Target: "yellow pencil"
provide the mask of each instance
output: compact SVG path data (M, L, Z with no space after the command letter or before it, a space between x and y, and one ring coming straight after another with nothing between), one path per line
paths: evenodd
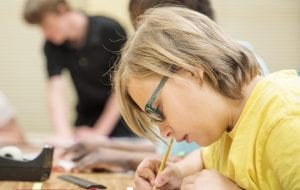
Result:
M166 152L160 165L159 169L157 173L157 176L160 174L165 167L166 163L167 162L170 151L171 150L174 139L173 138L169 140L168 146ZM154 185L152 190L156 190L156 186Z

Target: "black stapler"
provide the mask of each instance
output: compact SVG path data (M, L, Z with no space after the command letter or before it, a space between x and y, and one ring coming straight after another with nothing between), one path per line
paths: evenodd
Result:
M44 181L48 179L50 175L51 171L52 163L54 148L49 146L45 146L41 152L37 157L32 160L15 160L11 158L4 157L0 157L0 180L23 181Z

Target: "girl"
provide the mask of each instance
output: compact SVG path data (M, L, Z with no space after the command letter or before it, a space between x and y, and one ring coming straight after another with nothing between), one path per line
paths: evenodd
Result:
M160 189L205 189L300 189L300 81L295 71L282 71L263 77L256 60L251 52L223 33L221 29L207 17L191 10L177 7L164 7L149 10L139 19L136 32L123 49L121 60L114 77L114 83L122 114L129 127L137 134L151 139L155 138L154 132L157 126L162 136L176 139L178 141L197 142L203 149L194 152L181 161L174 164L169 163L163 172L155 176L161 161L154 159L147 159L142 162L136 171L135 182L136 189L151 189L154 185Z

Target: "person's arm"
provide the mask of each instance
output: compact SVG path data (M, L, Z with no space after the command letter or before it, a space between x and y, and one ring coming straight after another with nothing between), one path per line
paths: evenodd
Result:
M119 120L120 119L120 115L118 103L117 99L115 95L116 94L112 94L106 104L102 113L98 119L95 125L95 129L99 135L109 136L113 130L116 124Z
M195 151L190 155L189 155L180 163L179 161L178 166L179 170L183 178L180 189L185 190L203 189L204 190L218 189L229 190L241 190L241 189L236 183L220 173L217 170L204 168L206 167L203 161L204 153L203 147L200 151L200 149Z
M53 76L49 78L48 83L48 103L51 116L53 123L53 125L55 132L58 136L70 138L72 137L72 130L67 120L65 102L63 96L64 98L64 86L63 79L58 74L57 76Z
M0 128L0 143L1 145L5 144L16 143L24 143L25 141L24 137L20 128L18 127L17 122L15 118L12 118L2 126Z
M88 126L83 126L77 129L75 133L76 135L77 140L84 141L87 139L97 139L102 138L105 140L111 133L115 127L120 117L119 109L117 100L114 94L112 94L107 102L101 115L100 115L93 128L87 127Z
M24 143L25 141L22 131L18 126L16 115L12 107L9 102L6 98L4 94L0 91L0 143L1 145L13 143Z
M182 177L185 177L200 171L204 168L204 166L201 155L201 150L199 149L196 150L186 156L185 158L178 162L176 164L180 172Z

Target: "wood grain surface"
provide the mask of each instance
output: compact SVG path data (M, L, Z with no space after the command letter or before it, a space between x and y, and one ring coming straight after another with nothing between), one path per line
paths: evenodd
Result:
M127 190L127 187L132 187L133 183L133 174L122 174L104 173L82 174L75 174L73 173L69 175L73 175L77 177L78 177L101 184L107 187L107 190ZM70 174L66 173L52 173L50 179L42 183L42 190L80 190L84 189L75 185L57 178L57 176L65 174ZM32 190L33 188L33 182L26 182L6 181L0 181L0 190Z

